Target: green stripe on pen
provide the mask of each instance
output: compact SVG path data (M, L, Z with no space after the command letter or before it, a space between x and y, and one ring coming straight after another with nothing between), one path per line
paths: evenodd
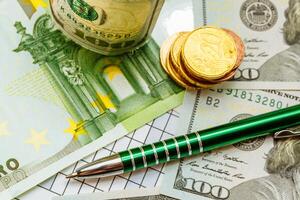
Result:
M154 143L155 149L157 153L158 157L159 163L166 162L167 160L167 154L165 150L164 144L161 142L157 142L159 143Z
M135 170L136 170L144 168L143 156L142 152L140 148L135 148L131 150L133 156L133 160L135 164Z
M176 145L176 140L172 139L168 139L170 140L166 140L165 142L167 146L167 148L169 152L169 156L170 160L174 160L178 159L178 155Z
M203 148L200 135L197 133L192 133L194 134L189 134L187 137L189 138L192 150L192 155L196 155L202 152L203 150Z
M153 151L153 147L151 145L147 145L143 147L145 153L147 164L147 166L154 166L156 164L156 160L155 155Z
M135 148L119 153L124 166L124 173L129 172L144 168L153 166L157 164L164 163L168 161L177 160L178 158L182 158L200 153L202 150L201 139L200 135L196 133L193 133L185 136L181 136L152 144L153 145L148 145L141 147Z
M189 155L189 150L186 139L184 136L180 136L176 138L177 142L178 142L179 148L181 154L181 158L183 158Z
M121 159L124 166L124 173L125 173L133 171L133 167L131 157L129 151L124 151L119 153Z

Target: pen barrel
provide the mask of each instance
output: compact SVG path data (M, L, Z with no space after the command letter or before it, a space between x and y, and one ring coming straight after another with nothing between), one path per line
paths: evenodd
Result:
M180 136L166 140L136 148L124 151L119 154L124 166L124 172L129 172L174 160L194 155L226 146L247 140L271 134L281 130L300 125L300 105L260 115L212 128L189 134Z

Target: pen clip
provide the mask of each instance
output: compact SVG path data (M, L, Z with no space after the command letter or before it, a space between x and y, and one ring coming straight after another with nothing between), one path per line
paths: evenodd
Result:
M300 137L300 131L284 130L280 130L282 131L279 131L274 134L274 138L277 139L289 138L296 137Z

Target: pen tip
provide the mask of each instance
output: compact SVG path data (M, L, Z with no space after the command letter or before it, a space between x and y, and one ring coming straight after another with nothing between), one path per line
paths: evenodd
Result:
M74 178L78 176L78 173L76 172L73 173L68 175L67 174L66 178Z

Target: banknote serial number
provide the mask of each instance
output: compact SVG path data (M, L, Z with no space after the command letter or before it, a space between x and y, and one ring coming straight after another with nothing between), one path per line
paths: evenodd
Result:
M289 107L289 103L285 103L280 100L272 98L258 94L256 94L250 91L234 89L210 89L211 91L216 92L220 94L224 94L228 96L230 96L251 102L253 102L265 106L278 109L281 109L285 107ZM220 103L220 100L216 98L209 97L206 104L209 105L213 105L214 107L218 107Z

